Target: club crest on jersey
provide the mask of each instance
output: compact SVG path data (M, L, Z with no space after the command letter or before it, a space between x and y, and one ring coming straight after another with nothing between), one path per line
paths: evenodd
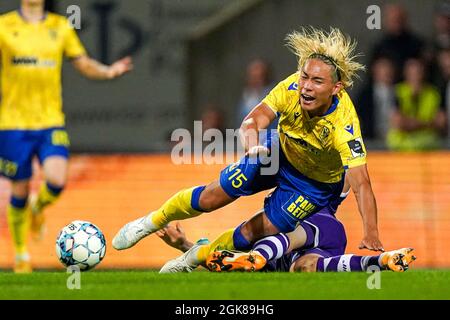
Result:
M294 91L298 90L298 84L297 82L293 82L288 88L288 90L296 90Z
M328 137L330 133L330 129L328 127L324 126L322 129L319 138L320 136L320 140L324 140Z
M49 35L52 40L56 40L57 39L58 33L56 30L52 29L49 30Z
M353 125L354 124L351 124L344 127L344 129L348 132L353 135L354 134Z

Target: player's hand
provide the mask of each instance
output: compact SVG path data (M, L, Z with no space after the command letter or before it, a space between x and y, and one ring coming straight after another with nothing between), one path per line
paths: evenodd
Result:
M156 234L159 237L170 246L182 251L186 242L186 236L184 231L179 222L178 221L174 227L170 225L169 225L157 231Z
M128 72L132 70L133 68L132 58L128 56L127 56L113 63L109 68L109 77L112 79L119 77Z
M264 146L259 145L251 147L246 154L251 157L263 156L267 156L270 154L270 150L266 147Z
M372 235L368 235L363 238L359 246L359 249L368 249L374 251L379 251L383 252L385 251L381 242L378 237L379 236Z

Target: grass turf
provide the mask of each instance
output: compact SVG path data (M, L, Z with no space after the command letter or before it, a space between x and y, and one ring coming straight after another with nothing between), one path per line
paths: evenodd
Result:
M91 271L81 274L79 290L69 290L66 285L70 274L63 272L37 272L27 275L18 275L7 272L0 272L0 299L145 299L168 300L204 299L209 300L239 300L243 299L264 300L344 299L450 299L450 270L411 270L404 273L382 272L380 280L381 289L367 289L367 282L370 274L364 273L242 273L226 273L218 274L206 272L196 272L189 274L159 274L155 271Z

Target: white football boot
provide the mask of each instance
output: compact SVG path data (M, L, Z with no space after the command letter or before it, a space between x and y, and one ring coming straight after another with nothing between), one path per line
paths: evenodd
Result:
M190 249L180 256L167 262L160 270L159 273L169 273L192 272L199 265L192 264L187 261L193 261L197 260L195 256L197 251L200 246L199 244L194 244Z
M122 250L127 249L135 245L139 241L145 237L158 230L158 228L152 227L151 219L150 216L145 216L130 222L123 226L117 233L113 239L112 242L113 247L117 250Z

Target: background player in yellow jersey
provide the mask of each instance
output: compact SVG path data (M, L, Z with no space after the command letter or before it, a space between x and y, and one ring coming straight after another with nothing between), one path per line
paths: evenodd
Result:
M61 73L63 56L70 58L74 67L83 75L89 78L101 80L114 79L132 69L131 59L127 57L116 62L110 66L103 65L89 57L76 34L66 18L55 14L44 12L44 0L22 0L20 9L0 16L1 93L0 118L0 172L12 181L12 195L7 210L8 222L16 253L15 272L31 272L30 258L27 250L26 239L28 232L30 213L32 230L38 237L42 236L44 221L43 208L52 203L60 196L67 179L69 138L64 128L65 121L62 109L61 86ZM44 181L37 196L29 201L29 181L32 175L32 160L34 156L38 157L43 169Z
M171 261L163 267L162 272L189 271L205 261L208 254L216 248L246 250L257 240L267 235L292 231L298 222L319 211L337 198L342 191L345 173L355 194L363 221L364 233L360 248L384 251L378 235L376 202L372 190L366 164L366 153L361 136L357 114L345 88L351 85L356 72L364 67L355 61L353 53L356 44L335 28L328 33L313 29L304 30L288 35L288 43L298 58L298 71L279 83L260 104L255 107L244 120L241 129L241 138L249 155L222 171L220 180L209 185L181 191L168 200L161 208L149 215L129 223L122 228L113 240L113 246L117 249L127 249L147 235L161 228L170 221L184 219L218 208L231 202L239 197L276 187L275 191L266 198L263 211L236 228L227 231L209 245L195 246L181 257ZM278 137L270 145L270 149L280 145L280 168L275 176L262 176L259 164L252 165L249 160L252 154L267 151L266 146L259 145L257 132L267 127L279 115Z

